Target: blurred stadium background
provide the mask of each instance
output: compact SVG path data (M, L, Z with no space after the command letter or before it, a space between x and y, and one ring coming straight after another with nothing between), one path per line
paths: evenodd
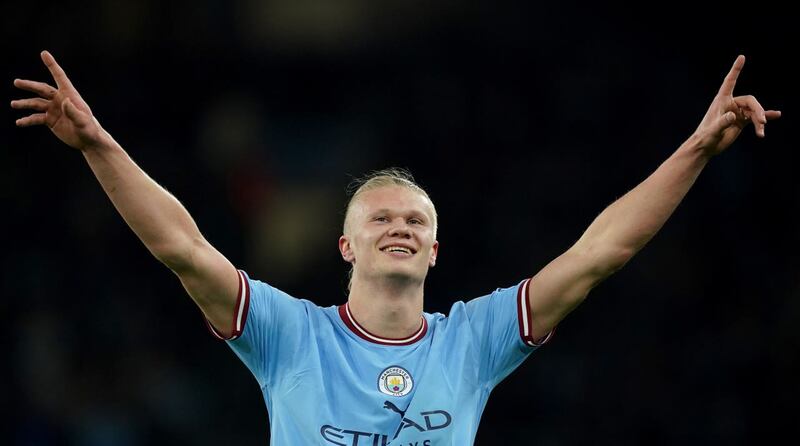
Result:
M3 83L7 101L25 96L10 85L14 77L50 80L37 54L49 48L103 124L146 171L185 203L207 238L243 270L288 292L324 306L344 303L346 267L336 249L348 180L370 170L394 165L410 168L436 201L440 216L440 262L427 279L426 310L446 312L453 301L475 297L530 276L573 243L596 214L655 169L696 127L737 53L749 57L736 93L753 93L766 107L784 110L784 119L767 127L767 139L759 142L750 130L709 166L666 227L635 260L597 289L559 328L557 336L496 389L483 417L476 444L596 445L683 444L761 444L782 433L796 439L800 338L800 235L797 143L790 139L797 88L792 58L797 34L785 10L700 11L678 5L617 8L596 3L367 1L270 0L167 2L126 0L113 2L5 2L0 17ZM268 418L257 383L230 350L207 333L199 313L170 272L150 257L107 200L79 154L60 143L44 128L15 129L16 110L2 111L0 166L1 233L4 241L0 309L3 324L0 398L2 445L267 444Z

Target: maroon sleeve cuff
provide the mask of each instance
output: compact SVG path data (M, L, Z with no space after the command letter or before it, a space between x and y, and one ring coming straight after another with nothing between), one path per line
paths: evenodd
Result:
M227 337L222 335L205 317L206 325L212 335L221 340L233 340L239 337L244 329L249 308L250 292L248 281L243 271L237 270L239 277L239 287L233 317L231 335Z
M517 307L519 334L524 344L530 347L538 347L547 343L552 337L555 331L555 327L543 338L537 340L533 338L532 329L532 316L529 303L529 286L531 279L527 279L519 285L517 296Z

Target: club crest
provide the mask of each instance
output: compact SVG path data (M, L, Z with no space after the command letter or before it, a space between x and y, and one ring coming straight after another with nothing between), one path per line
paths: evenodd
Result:
M404 368L397 366L390 366L382 371L378 380L378 387L381 392L387 395L401 397L409 394L413 387L413 381L411 376Z

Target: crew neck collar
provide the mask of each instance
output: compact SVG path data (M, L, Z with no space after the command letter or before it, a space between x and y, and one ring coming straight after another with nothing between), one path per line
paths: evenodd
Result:
M359 324L352 315L349 308L349 304L347 303L338 307L338 311L341 318L345 325L355 334L361 338L372 343L383 345L401 346L413 344L423 338L427 332L428 326L427 322L424 316L420 316L421 321L419 329L411 336L404 338L388 338L379 336L371 333Z

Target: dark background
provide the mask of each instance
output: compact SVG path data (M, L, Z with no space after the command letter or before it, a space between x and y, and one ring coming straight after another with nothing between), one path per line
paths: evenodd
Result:
M628 266L594 290L587 301L562 322L552 343L537 352L496 389L483 415L477 445L761 444L783 434L796 441L800 367L800 248L797 144L790 138L795 116L797 35L789 10L690 5L617 7L595 3L348 1L279 0L127 2L5 2L0 15L3 90L7 100L28 96L12 87L14 77L50 81L37 53L47 48L55 55L98 118L144 169L185 204L208 239L238 267L295 295L325 306L344 303L346 267L336 248L350 178L390 165L410 168L435 201L440 215L440 260L427 279L426 310L446 312L453 301L472 298L531 275L570 246L604 207L642 180L693 132L737 54L748 57L736 94L754 94L765 107L785 112L760 141L749 128L729 150L711 163L663 230ZM267 444L269 418L256 382L227 346L208 335L200 314L172 274L150 256L108 202L79 153L61 144L44 128L15 129L14 120L23 115L6 107L0 115L0 202L2 206L2 376L3 445Z

